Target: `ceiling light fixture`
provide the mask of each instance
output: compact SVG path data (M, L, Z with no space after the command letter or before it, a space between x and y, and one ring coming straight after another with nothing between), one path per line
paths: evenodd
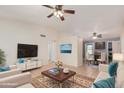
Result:
M60 11L55 11L54 14L55 16L59 18L59 17L63 16L63 13Z
M98 39L102 38L102 34L98 34L94 32L93 35L93 37L91 38L95 39L100 38Z
M97 39L97 37L95 36L93 36L93 39Z
M97 39L97 37L96 33L93 33L93 39Z

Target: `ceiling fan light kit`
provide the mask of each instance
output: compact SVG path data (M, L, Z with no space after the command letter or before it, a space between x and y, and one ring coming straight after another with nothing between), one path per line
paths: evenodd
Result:
M59 17L63 16L63 15L62 11L54 11L54 15L59 18Z
M95 36L93 36L93 39L97 39L97 37Z

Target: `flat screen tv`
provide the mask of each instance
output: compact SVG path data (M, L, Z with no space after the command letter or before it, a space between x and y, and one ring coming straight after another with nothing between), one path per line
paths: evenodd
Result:
M61 44L60 47L60 52L63 53L71 53L72 51L72 44Z
M95 42L95 49L102 49L102 50L106 48L105 45L106 47L105 42Z
M17 58L22 58L33 57L37 57L38 55L38 45L34 45L24 44L18 44L17 53Z

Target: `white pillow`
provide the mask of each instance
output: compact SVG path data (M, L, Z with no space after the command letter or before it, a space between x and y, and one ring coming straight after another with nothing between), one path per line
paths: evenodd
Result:
M124 62L119 62L118 68L117 71L116 84L114 85L118 88L120 88L124 86Z

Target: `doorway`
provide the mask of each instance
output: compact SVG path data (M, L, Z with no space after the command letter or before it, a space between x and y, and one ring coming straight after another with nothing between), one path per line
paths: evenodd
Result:
M49 58L48 59L50 63L56 62L57 58L57 45L56 41L50 41L48 44L48 53L49 57L48 55Z

